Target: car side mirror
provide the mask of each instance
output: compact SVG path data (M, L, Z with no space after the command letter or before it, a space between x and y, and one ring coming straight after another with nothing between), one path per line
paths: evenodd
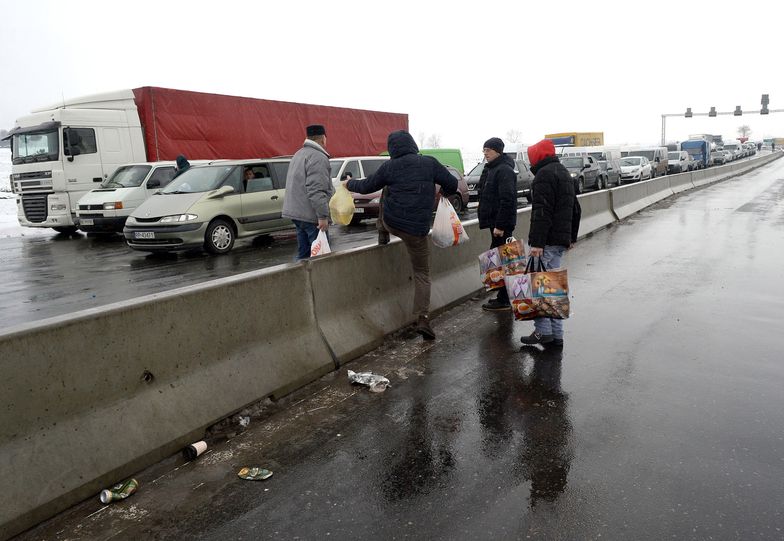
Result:
M222 186L214 191L208 198L213 199L221 198L227 195L234 193L235 191L234 187L230 186Z
M159 179L152 179L147 182L146 188L149 189L155 188L159 188L161 184Z
M590 164L584 164L582 168L584 169L588 169L590 168Z

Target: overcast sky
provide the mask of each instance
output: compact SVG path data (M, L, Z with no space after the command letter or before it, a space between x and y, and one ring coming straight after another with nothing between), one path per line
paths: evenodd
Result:
M567 131L603 131L608 144L659 142L662 113L735 109L759 110L761 93L770 93L771 107L784 109L784 24L778 2L737 3L720 7L710 2L635 2L569 1L547 2L379 2L179 1L171 0L120 2L73 0L65 1L3 2L0 18L0 127L10 129L17 117L61 99L117 89L152 86L407 113L413 136L439 134L441 146L479 152L485 139L517 130L522 142L533 143L547 133ZM713 118L668 119L667 140L682 139L693 133L713 133L736 137L737 126L749 124L753 137L784 136L784 115Z

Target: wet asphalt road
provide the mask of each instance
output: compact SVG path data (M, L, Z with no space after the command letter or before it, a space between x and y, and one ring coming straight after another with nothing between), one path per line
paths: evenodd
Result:
M86 235L81 233L71 236L57 234L52 230L35 230L26 236L0 238L0 251L3 263L0 269L0 329L24 323L95 307L271 266L293 262L296 251L296 238L293 230L251 240L239 240L228 255L212 256L202 252L161 255L135 251L128 248L120 235ZM332 226L330 233L333 250L356 247L376 242L375 220L368 220L353 226ZM464 220L475 217L475 210L464 213Z
M387 375L393 386L379 395L348 385L345 367L277 403L254 409L249 429L227 441L211 439L211 451L190 464L175 456L139 474L140 490L128 500L103 509L95 497L27 533L21 539L510 539L784 539L784 371L781 332L784 290L780 277L784 254L784 159L750 174L672 198L580 242L567 256L573 301L573 317L567 322L564 351L519 347L519 336L530 333L531 323L512 323L509 314L484 314L477 298L440 315L433 324L439 338L431 344L403 333L388 339L384 346L347 366ZM235 472L244 465L263 465L275 473L264 483L239 480Z

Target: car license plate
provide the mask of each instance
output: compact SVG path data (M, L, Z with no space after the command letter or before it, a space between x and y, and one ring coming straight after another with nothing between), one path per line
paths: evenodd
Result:
M354 213L357 214L363 214L365 211L365 209L360 207L355 207Z
M82 218L79 220L80 224L89 226L94 225L94 220L92 219L86 218Z
M142 231L144 232L134 232L134 238L139 239L155 239L155 233L153 232L146 232Z
M469 190L469 192L468 192L470 196L477 195L478 195L478 190Z

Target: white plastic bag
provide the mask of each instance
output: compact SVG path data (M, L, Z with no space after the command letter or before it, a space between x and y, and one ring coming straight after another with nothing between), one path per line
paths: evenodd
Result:
M331 251L327 236L325 232L320 230L317 237L311 245L311 257L328 254L332 252Z
M348 225L352 221L354 213L355 207L353 198L343 184L341 183L336 190L329 203L330 213L333 222L344 225Z
M457 245L467 241L469 238L462 225L456 212L451 204L446 198L442 196L439 201L432 231L432 238L433 242L436 246L444 248Z

